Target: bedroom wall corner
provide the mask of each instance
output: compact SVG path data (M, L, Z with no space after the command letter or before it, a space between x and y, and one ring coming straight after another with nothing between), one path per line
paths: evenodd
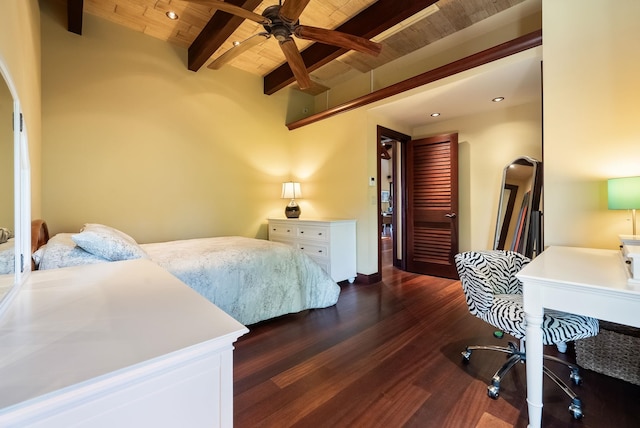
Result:
M290 135L284 123L287 101L287 91L270 96L262 94L262 78L229 67L216 71L205 69L193 73L186 68L186 50L85 13L82 37L68 32L53 5L42 2L43 60L43 127L45 131L43 151L43 211L52 233L77 231L86 222L109 224L130 234L141 243L208 236L231 235L266 238L266 218L282 212L284 204L279 197L281 182L290 176Z
M375 201L375 192L368 186L367 178L371 173L371 165L376 159L371 157L371 151L375 146L368 131L370 124L364 109L357 109L292 131L292 166L303 187L304 199L300 201L303 212L301 218L342 218L357 219L357 273L367 275L377 272L377 242L372 244L371 208Z

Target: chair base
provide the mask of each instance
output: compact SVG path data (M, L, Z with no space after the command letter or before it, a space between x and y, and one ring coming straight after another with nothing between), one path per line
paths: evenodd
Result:
M525 352L520 350L516 344L509 342L507 347L487 345L468 346L462 353L464 363L469 363L472 352L476 350L487 350L501 352L508 354L507 360L496 372L492 378L491 384L488 385L488 396L493 399L497 399L499 395L501 379L517 364L526 362L526 357ZM574 419L579 420L584 416L581 401L575 392L553 372L543 365L543 373L563 390L570 398L571 402L568 408ZM570 378L575 385L579 385L583 382L577 366L566 362L556 357L547 355L542 355L545 360L556 362L564 365L570 369Z

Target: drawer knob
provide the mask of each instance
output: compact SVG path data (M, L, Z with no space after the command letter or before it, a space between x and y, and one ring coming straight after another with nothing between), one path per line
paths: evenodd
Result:
M322 236L322 232L319 232L318 235L321 236Z
M306 248L304 247L300 247L301 250L304 250Z
M304 234L304 231L299 232L302 234Z
M324 251L320 250L317 252L321 253Z
M290 232L290 229L288 229L287 232Z

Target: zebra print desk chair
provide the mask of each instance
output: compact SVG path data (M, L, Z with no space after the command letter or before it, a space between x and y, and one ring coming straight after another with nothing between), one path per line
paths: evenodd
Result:
M472 351L477 350L491 350L509 354L507 361L494 375L488 389L488 396L497 400L499 393L501 380L511 368L520 362L525 362L524 344L525 336L525 317L522 298L522 284L515 276L531 259L513 251L492 250L488 251L468 252L457 254L455 260L462 287L470 313L499 329L499 335L505 332L520 340L519 346L512 342L508 342L508 347L490 346L468 346L462 354L465 362L469 361ZM562 352L566 349L565 342L597 335L599 329L598 320L594 318L555 311L546 310L542 327L544 345L556 344ZM560 378L544 366L544 373L568 394L571 400L569 410L575 419L580 419L583 415L580 399ZM571 371L570 378L576 385L582 382L577 366L568 363L556 357L544 355L545 359L566 365Z

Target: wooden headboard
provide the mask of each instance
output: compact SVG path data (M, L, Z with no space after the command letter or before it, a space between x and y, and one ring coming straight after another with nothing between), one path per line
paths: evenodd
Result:
M49 234L48 227L45 221L40 219L32 220L31 225L31 254L32 254L49 240ZM32 270L36 269L35 268L35 264L32 259Z

